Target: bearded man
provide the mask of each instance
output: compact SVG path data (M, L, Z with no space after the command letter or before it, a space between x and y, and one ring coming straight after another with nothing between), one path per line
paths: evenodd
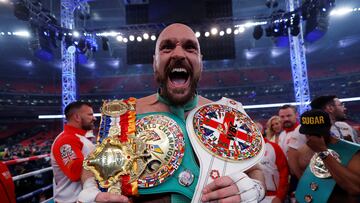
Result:
M202 58L199 42L191 28L183 24L176 23L170 25L163 30L159 36L156 45L153 63L155 78L160 87L157 93L141 98L136 101L136 109L137 119L141 119L145 115L166 115L183 124L190 111L199 106L210 103L211 101L201 96L197 95L196 90L203 69ZM221 202L238 202L247 201L256 202L261 200L264 196L264 179L260 168L256 165L249 169L244 173L239 171L232 176L220 176L214 179L214 181L204 187L202 191L201 201L206 202L218 201ZM147 189L145 192L153 190L157 194L153 195L145 195L141 194L140 197L134 198L135 202L190 202L189 196L185 197L181 197L174 195L174 191L168 191L168 188L173 187L179 182L184 185L190 186L185 183L180 181L180 178L187 177L192 177L195 172L184 169L185 175L178 174L179 181L175 178L160 185L154 188ZM96 189L96 184L88 171L83 170L83 174L82 179L84 183L84 189L79 200L83 202L86 201L101 201L108 202L112 201L125 202L130 200L125 196L101 192ZM196 159L192 158L194 154L192 147L186 147L183 163L190 169L197 168L196 163ZM173 180L173 184L162 187ZM154 168L158 167L155 161ZM196 157L200 160L204 157ZM242 182L246 180L249 182ZM152 168L146 170L152 170Z

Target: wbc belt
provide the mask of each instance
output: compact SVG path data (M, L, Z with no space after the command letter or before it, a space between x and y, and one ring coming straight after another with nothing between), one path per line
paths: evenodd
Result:
M135 100L131 98L128 100L121 100L105 101L101 110L102 114L98 139L99 143L94 151L84 161L84 168L92 171L100 186L103 190L129 196L140 194L149 194L169 192L175 193L179 193L191 199L198 179L199 169L196 164L188 136L187 135L184 122L172 114L166 112L150 113L139 115L135 115Z
M200 171L198 183L193 197L192 202L200 202L203 188L217 178L249 169L261 160L265 150L265 144L261 133L257 128L255 124L248 116L242 108L242 104L230 99L224 97L216 102L207 104L192 110L189 114L186 121L186 126L192 146L200 162Z

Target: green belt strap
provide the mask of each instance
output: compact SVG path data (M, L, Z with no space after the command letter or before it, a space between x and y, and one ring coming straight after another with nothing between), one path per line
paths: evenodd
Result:
M335 180L332 178L317 178L311 171L309 165L299 181L295 194L296 200L301 203L306 202L304 198L306 195L310 195L312 198L312 203L323 203L327 202L336 184ZM328 145L328 148L333 150L337 152L340 156L341 164L346 166L356 152L360 150L360 145L359 145L342 140L339 140L337 143ZM315 191L311 190L310 185L312 183L316 183L318 186Z
M169 117L175 121L179 125L181 129L184 134L185 146L185 150L182 162L178 169L174 173L171 177L168 177L166 181L156 186L149 188L139 188L138 190L140 195L163 193L169 192L172 193L178 193L184 196L176 195L177 194L172 195L171 199L173 203L182 202L189 202L192 198L198 181L199 173L199 168L196 162L190 141L187 134L184 121L175 115L168 112L150 112L152 113L138 114L137 117L139 119L149 115L159 115L157 114L163 115ZM180 185L178 181L178 177L179 173L187 169L190 170L194 175L194 180L192 184L187 187Z

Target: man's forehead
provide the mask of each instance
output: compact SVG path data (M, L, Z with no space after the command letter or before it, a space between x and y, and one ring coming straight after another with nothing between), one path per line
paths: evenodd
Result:
M185 41L189 40L194 41L198 43L198 41L195 35L191 28L183 24L172 24L164 29L160 34L158 40L159 41L171 40L172 41Z
M287 108L285 109L281 109L279 110L279 114L295 114L294 110L291 108Z

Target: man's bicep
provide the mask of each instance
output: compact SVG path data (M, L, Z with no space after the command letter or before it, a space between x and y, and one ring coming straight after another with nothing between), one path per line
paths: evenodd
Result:
M302 175L301 168L300 170L299 163L299 154L298 150L294 149L290 147L289 148L287 153L288 159L288 163L290 170L291 173L295 175L296 175L297 178L300 178Z
M358 151L353 157L350 161L348 165L348 169L357 175L357 176L360 180L360 151Z
M257 164L255 165L249 169L244 172L250 177L250 178L258 180L262 182L263 183L265 183L265 178L263 173L259 165L260 164Z

